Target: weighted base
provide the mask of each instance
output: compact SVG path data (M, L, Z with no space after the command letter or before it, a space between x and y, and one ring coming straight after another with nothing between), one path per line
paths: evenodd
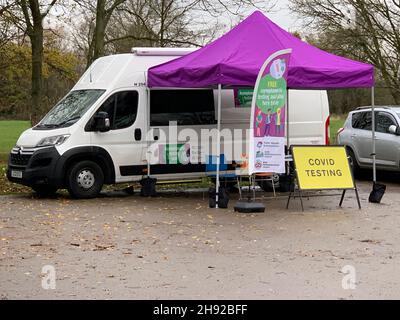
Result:
M240 201L235 205L234 210L235 212L246 213L261 213L265 212L265 206L261 203L254 202L248 201Z
M143 179L140 182L141 186L142 186L140 194L143 197L155 197L157 196L156 187L157 179L148 177Z
M381 203L381 201L386 190L386 185L376 183L373 184L373 189L370 194L369 198L369 202L372 203Z

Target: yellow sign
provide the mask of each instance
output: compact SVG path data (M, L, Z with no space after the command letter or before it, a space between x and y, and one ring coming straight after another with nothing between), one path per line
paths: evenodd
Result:
M335 189L355 189L355 185L346 153L345 147L339 146L293 146L292 151L295 165L297 172L297 176L300 190L312 190Z

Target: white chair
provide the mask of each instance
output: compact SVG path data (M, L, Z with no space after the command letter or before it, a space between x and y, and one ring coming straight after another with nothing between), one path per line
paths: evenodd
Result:
M270 181L272 186L273 192L274 197L276 197L276 193L274 181L274 173L256 173L258 174L253 174L252 178L253 188L253 195L255 199L255 185L257 181Z
M249 173L249 162L247 154L243 154L241 160L236 169L237 183L238 184L240 200L242 199L242 183L245 178L249 183L249 193L252 186L253 192L253 199L257 198L256 197L255 192L256 181L270 181L272 185L273 193L274 197L276 197L276 192L274 182L274 173L259 173L251 175Z

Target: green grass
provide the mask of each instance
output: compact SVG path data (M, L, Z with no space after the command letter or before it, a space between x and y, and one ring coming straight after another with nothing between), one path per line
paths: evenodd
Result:
M331 119L330 126L330 130L331 144L336 144L337 142L337 138L336 140L337 135L337 131L343 126L346 119L345 120L345 116L332 116Z
M27 192L27 188L14 184L8 182L5 176L5 165L10 151L15 145L18 138L22 132L30 127L30 121L0 121L0 194L6 194L20 192ZM331 119L330 129L331 133L331 143L334 144L336 143L336 137L338 129L343 126L345 120L345 116L332 116ZM200 187L208 186L208 183L200 183L199 186Z
M30 121L0 121L0 161L4 161L7 157L11 149L15 146L16 142L19 137L21 133L30 127Z

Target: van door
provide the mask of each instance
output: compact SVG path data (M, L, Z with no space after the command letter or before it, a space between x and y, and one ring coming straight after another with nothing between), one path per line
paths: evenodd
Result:
M104 103L99 108L96 113L101 111L107 112L110 120L110 131L106 132L91 132L91 144L99 146L107 150L111 157L114 163L117 183L139 180L144 173L146 166L143 162L143 153L146 146L145 137L145 108L140 98L145 96L145 90L132 90L131 89L117 91L110 95Z
M394 117L388 112L378 111L376 118L376 145L377 163L384 167L388 167L397 168L399 163L399 150L398 146L400 141L399 137L393 134L389 133L389 127L392 125L398 126L398 124Z

